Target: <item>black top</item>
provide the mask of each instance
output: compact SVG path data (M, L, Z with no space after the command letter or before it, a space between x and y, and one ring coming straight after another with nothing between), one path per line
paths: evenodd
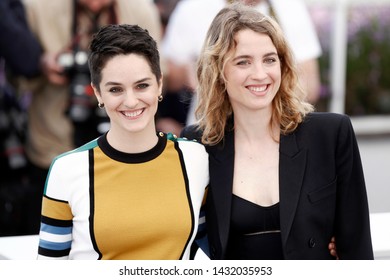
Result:
M253 203L233 194L232 203L231 228L231 233L229 239L227 254L227 259L243 260L258 259L277 260L283 259L283 255L280 228L280 224L279 203L266 207Z
M294 260L330 260L335 258L329 254L328 244L332 236L336 236L339 259L370 260L374 258L371 239L369 213L364 175L356 138L350 118L346 115L326 112L314 112L307 115L302 123L291 133L280 135L279 154L279 177L280 221L283 252L285 259ZM215 145L205 145L209 156L210 182L206 202L207 235L210 247L210 258L214 260L226 260L227 246L230 235L233 178L235 159L235 131L227 128L222 141ZM196 125L183 128L181 136L200 141L202 130Z

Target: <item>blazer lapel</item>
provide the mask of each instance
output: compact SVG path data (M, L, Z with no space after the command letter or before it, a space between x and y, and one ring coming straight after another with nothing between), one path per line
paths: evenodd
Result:
M288 135L282 135L280 141L279 183L280 185L280 210L281 232L283 246L285 246L289 235L295 214L299 199L304 176L306 164L306 158L307 150L299 150L296 141L295 133Z
M218 224L218 227L222 248L226 249L230 224L231 201L232 197L233 172L234 170L234 132L229 132L225 134L224 142L210 148L209 152L210 176L210 183L213 195L213 202L216 207L216 212Z

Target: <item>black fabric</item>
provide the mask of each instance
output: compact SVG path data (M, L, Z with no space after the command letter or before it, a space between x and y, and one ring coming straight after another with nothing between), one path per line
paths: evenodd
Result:
M268 207L261 206L246 200L233 194L232 201L231 230L231 235L229 239L227 253L227 259L253 260L268 259L278 260L283 259L283 254L280 230L280 222L279 203Z
M331 113L319 113L315 112L308 115L293 133L286 135L281 135L279 154L279 172L280 216L282 244L285 259L316 260L335 259L330 254L328 245L333 235L337 241L337 253L340 259L373 259L373 251L371 237L367 196L363 170L355 134L349 116ZM234 171L234 132L226 131L224 140L220 144L213 146L205 146L209 156L210 184L206 202L206 217L211 259L225 259L230 230L233 175ZM189 138L193 136L198 137L199 133L195 127L189 127L183 130L182 136Z
M166 92L164 95L164 99L159 103L157 115L158 118L171 118L177 121L180 125L185 125L193 93L192 93L184 89L177 92Z

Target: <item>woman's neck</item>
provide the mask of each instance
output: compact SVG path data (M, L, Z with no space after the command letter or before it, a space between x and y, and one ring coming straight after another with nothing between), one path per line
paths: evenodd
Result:
M115 149L122 152L129 153L141 153L147 151L151 149L156 145L158 141L158 137L156 131L152 130L139 132L118 132L109 130L107 134L107 140L110 145Z
M244 139L247 141L252 142L271 138L275 141L279 141L280 125L276 122L271 125L271 118L272 114L269 110L269 112L256 112L252 114L234 114L234 127L235 135L236 139Z

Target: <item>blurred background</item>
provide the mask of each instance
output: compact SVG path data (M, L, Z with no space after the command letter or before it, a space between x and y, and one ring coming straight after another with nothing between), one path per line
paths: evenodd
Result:
M321 96L317 106L318 110L329 111L348 114L351 118L357 135L365 173L370 209L371 213L382 212L390 212L390 53L390 0L372 0L368 1L358 0L305 0L307 4L319 37L323 53L320 58L321 88Z
M315 102L316 110L343 113L350 116L357 136L365 175L371 216L373 239L376 259L390 259L390 43L390 0L304 0L318 36L322 52L319 58L320 81L321 85L319 99ZM26 111L31 101L31 96L20 86L17 72L10 75L0 52L0 136L2 141L1 162L2 175L0 179L0 237L0 258L26 258L25 251L30 250L27 257L34 257L37 243L36 235L30 239L14 239L24 251L18 252L8 237L37 234L36 230L30 231L23 229L24 220L22 212L26 212L26 206L31 199L29 192L29 182L24 171L26 160L23 153L24 133L27 129L26 124ZM174 90L178 95L170 94L171 88L167 88L157 120L163 131L179 131L186 123L186 116L191 96L190 90L179 86ZM185 0L139 0L152 2L160 13L161 41L163 43L170 17L178 3ZM18 102L17 107L8 100L10 90L6 79L18 96L11 102ZM176 122L163 122L170 118L175 118ZM11 41L0 41L2 47ZM3 23L4 15L0 13L0 23ZM269 0L280 3L290 0ZM5 0L0 0L2 7ZM176 72L170 71L172 77ZM11 3L17 1L7 0Z
M375 259L390 259L390 92L390 0L385 0L305 0L314 23L320 42L322 50L322 55L319 59L320 63L321 87L320 99L316 105L318 111L328 111L348 114L351 118L356 133L365 175L371 220L371 228Z

